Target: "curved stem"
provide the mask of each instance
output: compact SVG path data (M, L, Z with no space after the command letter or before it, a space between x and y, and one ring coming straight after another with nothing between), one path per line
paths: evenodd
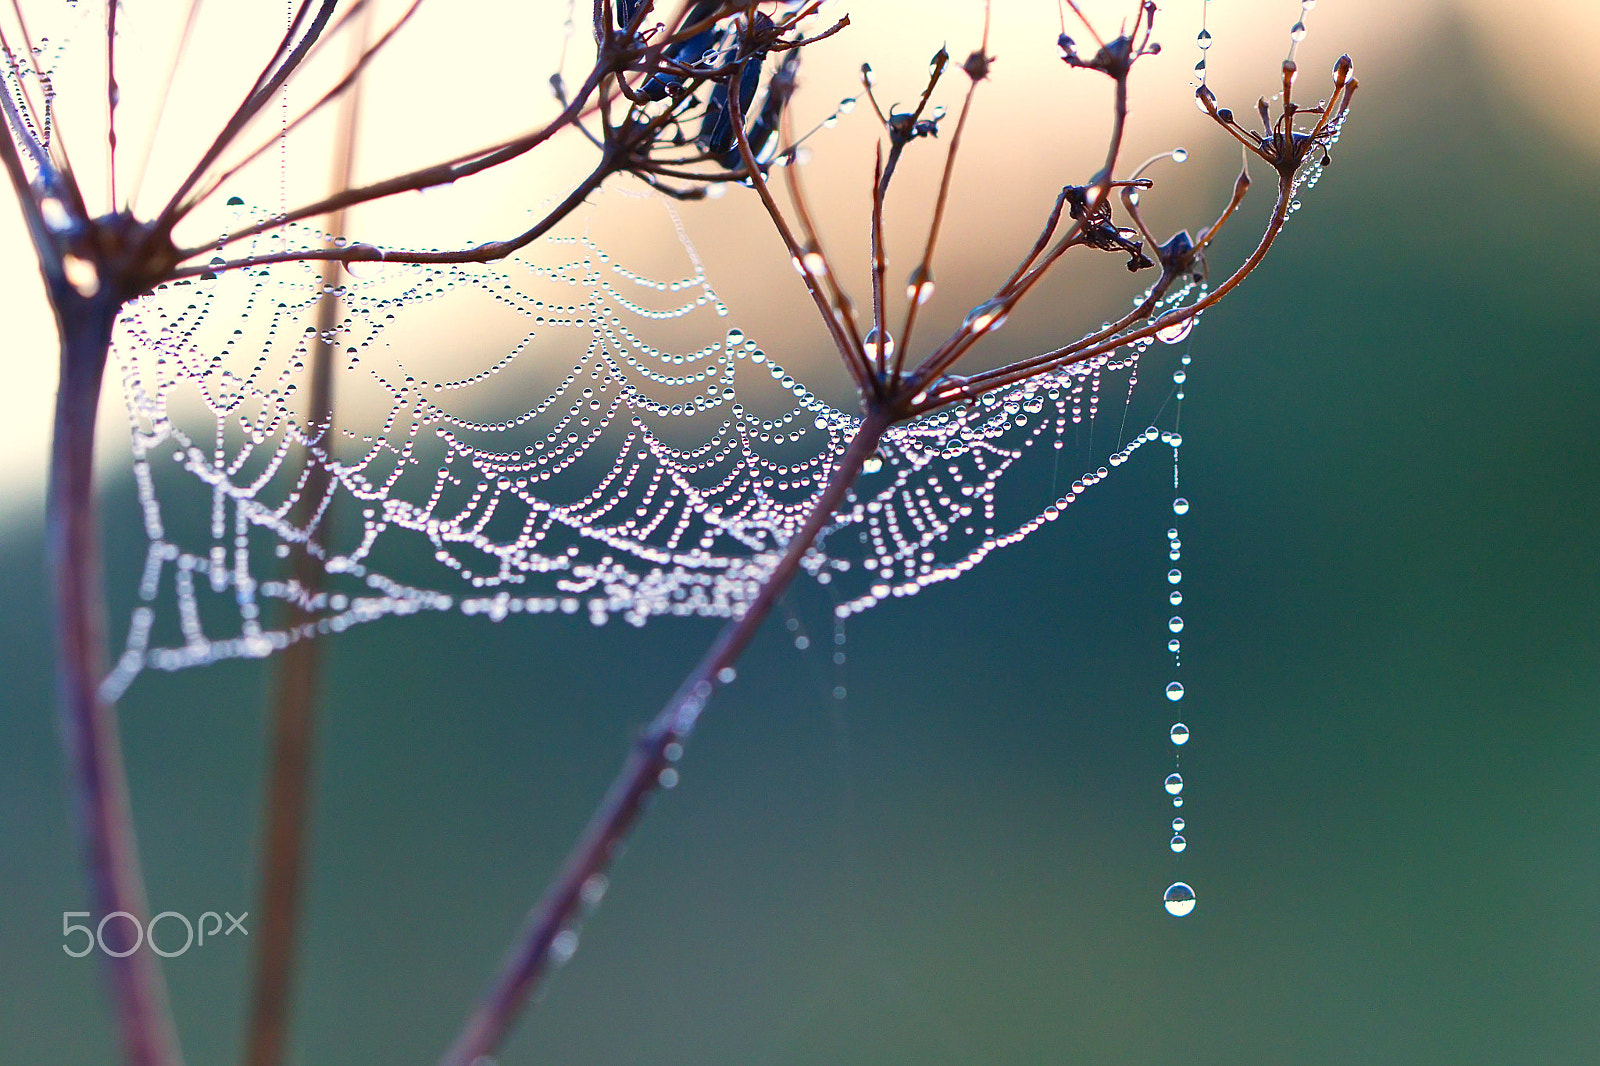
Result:
M675 760L717 683L720 672L735 662L798 572L801 560L833 516L895 417L882 408L872 407L863 420L827 484L815 500L801 530L788 542L782 557L742 616L728 623L681 686L639 736L614 781L541 902L530 912L498 975L450 1049L440 1060L440 1066L469 1066L494 1052L533 991L548 973L556 937L579 917L586 885L609 866L618 846L642 815L645 801L660 785L661 776Z
M619 166L609 154L567 197L533 227L514 237L447 252L405 251L387 251L365 243L342 247L290 251L228 261L220 264L184 266L167 273L168 280L195 276L205 273L261 266L279 262L336 261L345 264L360 262L381 262L419 264L445 264L484 263L505 257L538 239L558 224L587 199Z
M145 926L149 915L138 857L115 706L101 698L98 685L105 672L105 641L99 543L93 481L93 447L97 405L113 327L121 305L113 293L102 293L88 299L52 286L61 340L61 363L47 504L47 546L54 601L60 726L88 883L92 922L122 911ZM131 1066L173 1066L182 1063L164 981L153 954L143 946L121 958L107 956L123 1060ZM108 939L129 934L126 920L105 924ZM128 942L117 939L114 950L122 950Z

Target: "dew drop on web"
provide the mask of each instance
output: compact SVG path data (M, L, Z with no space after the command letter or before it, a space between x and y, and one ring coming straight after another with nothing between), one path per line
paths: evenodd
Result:
M1196 899L1193 889L1188 885L1182 882L1174 882L1164 893L1164 906L1168 913L1176 917L1185 917L1194 910Z

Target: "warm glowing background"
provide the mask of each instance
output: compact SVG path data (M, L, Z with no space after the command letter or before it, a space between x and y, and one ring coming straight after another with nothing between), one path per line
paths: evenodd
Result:
M1178 865L1165 849L1164 548L1167 490L1159 463L1129 465L1072 516L966 578L852 622L843 707L825 651L797 654L775 626L697 738L681 789L654 810L578 954L503 1061L582 1063L1575 1063L1599 1061L1600 863L1592 841L1600 584L1590 503L1599 492L1594 249L1600 239L1600 9L1590 0L1321 0L1301 52L1303 93L1314 96L1338 51L1352 53L1364 87L1335 164L1262 272L1199 327L1185 412L1187 647L1191 847ZM639 633L578 622L426 619L379 623L334 642L299 1062L425 1062L445 1037L607 778L629 729L665 697L709 635L705 624L654 623ZM0 196L0 360L6 392L0 475L0 1060L109 1061L94 971L59 954L59 915L80 899L50 721L38 523L54 362L52 328L14 209ZM232 664L138 683L124 706L142 833L157 905L190 911L249 905L264 671ZM939 266L938 321L955 321L1034 232L1057 187L1093 173L1106 118L1103 88L1058 63L1052 2L996 0L994 81L984 89ZM566 4L433 3L379 66L368 89L359 167L369 177L526 128L551 110L545 94ZM747 193L736 189L684 217L738 323L830 396L841 386L792 275ZM1199 3L1174 0L1161 13L1164 54L1136 80L1133 158L1182 144L1192 158L1147 199L1163 228L1202 224L1225 198L1238 157L1189 103ZM939 43L964 56L980 24L975 0L839 3L856 24L808 60L801 114L826 115L870 59L888 100L909 101ZM282 4L212 9L179 79L144 189L168 189L266 52ZM573 141L508 174L355 214L352 235L378 240L490 238L589 158ZM1273 83L1298 0L1221 0L1211 5L1211 85L1243 114ZM234 1051L245 954L232 948L168 965L193 1063L224 1062ZM834 247L861 260L872 127L861 108L817 141L809 172ZM117 627L140 552L115 395L103 437ZM1097 317L1119 269L1058 288L1000 336L1013 353ZM173 19L131 4L124 131L138 130L169 53ZM314 129L282 168L274 155L239 193L261 204L318 195L329 168ZM592 224L640 262L667 255L652 204L610 212ZM892 218L898 277L923 218L931 167L907 168ZM84 181L99 189L91 107L64 116ZM1159 889L1178 875L1197 886L1201 906L1180 924L1159 912ZM445 323L416 353L443 359L472 333ZM820 647L829 623L797 609ZM1221 258L1248 247L1243 225Z

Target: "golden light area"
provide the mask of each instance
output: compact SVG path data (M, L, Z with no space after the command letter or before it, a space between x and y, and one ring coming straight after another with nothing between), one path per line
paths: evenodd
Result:
M1110 112L1110 81L1060 63L1058 6L1046 0L996 0L990 39L994 75L979 91L935 268L938 289L924 313L923 341L957 323L1030 245L1061 184L1086 182L1103 162ZM356 181L385 177L535 128L556 112L547 81L564 51L569 82L587 71L585 18L570 37L563 32L567 3L427 3L371 67L362 85ZM1326 95L1328 71L1340 51L1354 55L1363 85L1352 135L1405 103L1384 97L1384 85L1423 54L1443 19L1460 18L1478 34L1498 79L1578 144L1600 149L1600 88L1575 76L1600 46L1600 13L1590 0L1322 0L1310 14L1297 91L1306 99ZM204 5L155 126L187 2L128 7L121 22L118 196L146 216L160 208L248 87L285 26L283 3ZM1125 167L1181 145L1191 156L1181 177L1169 161L1150 171L1158 186L1144 200L1157 232L1204 226L1227 198L1240 153L1192 105L1201 2L1178 0L1162 6L1155 30L1164 52L1143 62L1134 79ZM957 65L979 43L983 8L974 0L832 0L814 22L818 29L848 11L852 26L808 52L792 125L804 132L861 92L859 64L870 60L881 104L911 107L926 81L929 57L945 44ZM737 324L802 374L834 374L815 316L752 192L730 187L724 197L682 208L685 225ZM22 223L8 191L0 211L0 310L6 327L2 358L10 402L0 430L0 525L32 517L40 506L55 370L55 332ZM593 165L595 149L568 131L519 163L440 191L412 193L353 212L348 236L384 246L460 244L502 237L526 227L531 209L563 193ZM864 102L807 142L812 158L801 170L835 265L862 305L867 302L867 206L877 121ZM1231 0L1208 5L1208 81L1222 101L1249 115L1256 96L1273 93L1300 0ZM221 201L234 194L263 207L308 202L328 192L337 107L331 107L226 183L179 233L202 245L228 221ZM61 133L87 195L107 203L103 42L81 23L56 76ZM891 289L900 300L927 221L946 142L967 78L953 67L935 99L949 110L940 141L918 143L896 181L888 213ZM648 265L681 260L662 204L605 194L574 226L592 231L610 251ZM263 115L240 146L259 145L336 77L362 27L330 43L285 104ZM408 344L407 356L426 372L446 369L474 328L444 306ZM1048 316L1069 323L1111 284L1129 285L1113 268L1048 293ZM106 462L126 462L123 405L113 381L105 399L101 449ZM1132 18L1135 3L1093 0L1081 5L1103 35ZM365 31L376 36L405 5L385 0ZM1093 39L1074 19L1066 29L1090 55ZM31 9L63 6L22 3L36 37L44 34ZM842 403L843 395L819 382L817 391Z

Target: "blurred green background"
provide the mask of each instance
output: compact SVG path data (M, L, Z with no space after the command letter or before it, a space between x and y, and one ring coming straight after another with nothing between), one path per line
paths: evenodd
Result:
M826 614L796 605L814 647L801 654L771 625L694 737L680 787L655 803L574 957L506 1050L503 1063L1572 1063L1600 1062L1600 866L1589 804L1600 747L1600 571L1593 554L1600 406L1596 378L1600 165L1500 93L1476 39L1447 18L1374 73L1332 169L1265 268L1196 330L1184 422L1184 649L1188 852L1168 852L1165 552L1170 468L1143 456L1023 545L998 553L969 577L881 607L848 623L847 700L833 701ZM580 619L380 621L332 642L296 1062L426 1062L442 1047L620 760L629 732L667 696L714 631L708 622L592 627ZM0 1061L110 1062L98 970L61 954L60 914L82 900L52 720L37 518L0 540L0 885ZM156 907L187 912L252 908L265 670L237 663L139 680L122 706L142 843ZM236 937L166 964L191 1064L235 1057L248 953ZM112 535L112 594L126 604L144 542ZM1162 912L1160 891L1178 878L1195 885L1200 905L1182 921ZM108 528L137 530L127 478L108 486ZM1002 490L1048 498L1051 487L1008 481Z

